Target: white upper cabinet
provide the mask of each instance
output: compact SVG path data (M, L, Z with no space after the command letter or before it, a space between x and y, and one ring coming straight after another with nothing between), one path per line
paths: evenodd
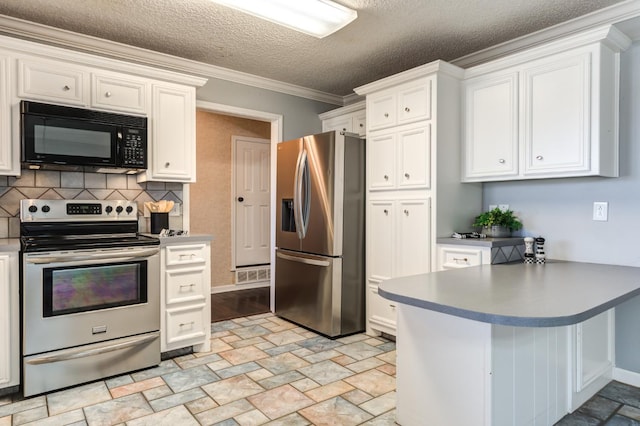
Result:
M411 123L417 121L431 119L431 88L432 78L423 78L372 94L367 96L367 111L369 131L387 128L393 126Z
M152 110L150 128L149 153L150 161L146 172L138 175L138 181L158 181L195 182L195 88L179 85L173 85L168 84L155 84L152 88Z
M325 132L334 130L340 132L345 132L354 133L364 137L366 134L366 119L365 102L362 101L357 103L323 113L319 115L319 116L322 121L322 131Z
M124 76L113 73L101 72L92 74L91 106L95 108L106 109L131 113L143 114L147 113L148 103L149 81L131 76Z
M89 85L90 73L84 68L60 61L41 58L18 59L18 97L27 99L80 106L88 106L90 89Z
M481 178L486 176L505 177L518 176L518 82L517 73L510 73L505 75L479 77L467 80L464 85L464 112L465 116L464 129L466 137L466 146L464 162L465 166L464 172L466 178Z
M467 182L587 176L618 177L618 145L619 51L629 46L629 39L613 27L605 27L579 36L570 42L561 41L516 54L466 70L463 95L464 121L462 180Z
M20 170L19 157L19 144L12 144L11 111L9 97L10 99L10 81L9 74L10 64L12 63L11 58L4 56L0 53L0 175L18 175Z

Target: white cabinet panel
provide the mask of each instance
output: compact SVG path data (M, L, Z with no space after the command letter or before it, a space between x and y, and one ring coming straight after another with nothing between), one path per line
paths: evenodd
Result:
M525 163L524 175L532 175L538 173L578 171L588 171L590 167L589 157L590 153L590 136L589 132L590 114L590 72L591 54L585 53L564 59L557 57L546 59L523 70L522 77L524 87L523 92Z
M424 200L403 200L398 202L396 248L396 259L397 267L394 272L394 276L403 276L430 272L431 245L430 228L430 199Z
M10 57L0 56L0 175L20 175L20 143L13 144L12 139L10 91L10 77L9 72L12 61Z
M19 331L20 326L19 322L18 271L18 266L17 253L5 253L0 255L0 389L6 388L19 385L20 381L20 373L19 360L20 354Z
M384 93L367 96L367 112L369 127L369 131L388 127L396 124L397 95L394 91L393 93Z
M464 172L466 177L499 176L503 177L514 176L518 175L518 82L517 73L512 73L505 75L476 77L465 82L464 95L465 118L464 135Z
M89 105L89 74L87 70L61 61L44 60L39 58L35 60L18 59L18 96L22 98L83 106Z
M195 88L186 86L157 84L152 87L152 102L150 154L151 161L146 173L139 175L139 180L186 182L195 182Z
M397 135L399 152L398 157L399 161L398 168L397 184L398 188L429 188L430 184L431 168L431 140L430 124L415 128L399 131Z
M147 82L140 79L128 78L115 74L100 74L94 73L92 76L92 107L133 113L144 114L147 112L148 97L148 89Z
M368 181L370 190L381 190L392 189L396 187L396 135L393 133L381 134L371 135L367 140L368 150L367 148L368 162Z

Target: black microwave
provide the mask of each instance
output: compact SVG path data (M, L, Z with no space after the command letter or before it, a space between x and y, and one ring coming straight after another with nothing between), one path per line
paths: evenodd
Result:
M147 168L147 118L106 112L26 101L21 101L21 123L22 163L23 167L34 169L69 170L76 170L112 173L137 173Z

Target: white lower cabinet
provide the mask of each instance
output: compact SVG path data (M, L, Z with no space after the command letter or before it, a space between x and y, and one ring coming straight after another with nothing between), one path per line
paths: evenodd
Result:
M461 268L491 263L491 248L472 248L461 246L440 245L439 243L437 250L437 271Z
M16 251L15 253L0 253L0 394L2 389L13 387L20 384L20 372L19 359L20 355L19 336L19 298L18 294L19 288L18 279L18 255Z
M369 217L367 223L367 247L368 259L367 263L368 313L368 332L375 334L374 330L395 335L396 323L395 303L378 295L378 286L381 281L394 277L430 272L430 252L427 248L430 243L430 199L387 200L369 200Z
M208 351L210 347L210 331L211 313L210 290L210 243L206 241L170 241L162 243L161 258L162 269L161 274L161 333L162 337L161 348L162 352L193 346L195 352Z

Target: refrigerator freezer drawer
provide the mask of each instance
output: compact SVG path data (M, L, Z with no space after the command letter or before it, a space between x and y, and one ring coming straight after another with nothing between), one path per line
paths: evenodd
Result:
M342 257L327 257L282 250L276 250L275 286L275 314L284 318L328 336L333 337L358 332L364 329L363 287L360 279L352 279L350 274L343 274Z

